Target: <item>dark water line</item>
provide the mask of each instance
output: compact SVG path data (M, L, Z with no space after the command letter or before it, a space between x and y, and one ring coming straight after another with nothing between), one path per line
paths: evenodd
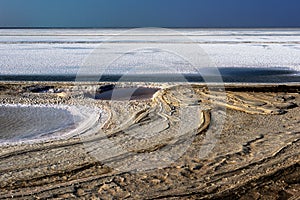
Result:
M289 68L219 68L220 75L205 75L205 71L202 77L200 73L198 74L158 74L136 75L110 75L94 76L60 75L0 75L0 81L40 81L45 82L49 81L56 82L184 82L201 83L206 82L217 83L221 82L230 83L237 83L241 82L246 83L283 83L300 82L300 72L288 69Z
M172 75L168 76L128 76L124 77L116 75L112 75L102 76L101 79L97 79L97 77L85 77L80 79L80 81L76 79L76 76L67 75L63 76L53 76L43 75L45 76L39 75L30 76L22 75L18 76L8 75L0 75L0 81L29 81L52 82L176 82L181 82L202 83L206 82L217 83L221 82L228 83L285 83L300 82L300 75L272 76L261 76L257 77L241 76L223 76L221 80L219 76L213 77L206 77L206 81L200 76L189 75L181 76Z

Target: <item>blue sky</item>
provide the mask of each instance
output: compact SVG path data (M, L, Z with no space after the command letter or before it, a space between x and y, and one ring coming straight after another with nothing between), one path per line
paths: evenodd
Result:
M300 0L0 0L0 27L300 27Z

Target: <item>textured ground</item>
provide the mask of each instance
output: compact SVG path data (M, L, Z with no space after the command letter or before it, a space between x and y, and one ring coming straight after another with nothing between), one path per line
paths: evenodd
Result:
M17 198L21 199L50 198L115 199L121 198L136 199L297 199L300 195L300 114L300 89L300 85L288 86L226 86L225 90L219 86L183 85L175 86L158 84L153 86L162 88L152 99L128 101L104 101L87 98L83 94L99 86L89 84L81 85L47 83L3 83L0 87L2 104L20 103L25 104L59 104L96 106L109 112L109 118L97 132L88 135L84 133L57 141L1 147L0 158L0 198Z

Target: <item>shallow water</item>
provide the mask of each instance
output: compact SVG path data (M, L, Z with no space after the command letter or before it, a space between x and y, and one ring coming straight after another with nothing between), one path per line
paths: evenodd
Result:
M43 137L55 132L70 128L75 124L73 115L69 111L64 109L51 107L21 106L14 106L0 105L0 141L7 140L30 139L38 138Z
M100 93L92 94L86 94L87 97L93 98L99 100L136 100L151 99L155 93L160 89L156 88L151 88L141 87L138 87L134 88L117 88L106 91Z
M238 82L261 83L277 83L296 82L300 82L300 72L289 68L279 67L259 67L261 68L255 67L229 67L223 68L218 68L219 76L210 75L208 69L199 70L199 73L189 74L154 74L132 75L102 75L101 77L93 76L80 76L81 81L96 82L194 82L198 83L209 82L220 82L221 79L224 83L233 82ZM76 75L0 75L0 81L47 81L70 82L78 81Z

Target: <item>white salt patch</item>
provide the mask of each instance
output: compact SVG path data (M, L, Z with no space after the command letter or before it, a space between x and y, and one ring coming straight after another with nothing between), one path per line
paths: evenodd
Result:
M84 67L84 61L95 48L106 48L101 56L113 57L116 55L123 55L125 52L120 51L119 45L134 49L134 44L144 43L145 47L151 48L153 43L176 43L176 47L188 48L191 45L193 49L194 44L187 44L185 38L174 33L160 31L156 32L152 31L138 31L133 35L128 35L120 30L99 29L99 30L0 30L0 61L1 75L18 74L48 74L53 75L57 74L64 75L76 74L80 67ZM300 30L235 30L226 30L176 29L180 34L184 34L188 37L207 53L212 62L218 67L260 67L264 68L273 67L285 67L300 71ZM137 64L137 60L144 60L145 62L138 62L138 69L133 73L146 73L158 71L150 68L146 64L150 54L146 52L140 52L136 58L128 59L123 63L110 67L111 73L121 73L130 71L131 67ZM156 56L160 57L161 64L165 66L170 66L172 70L165 69L159 73L194 73L189 67L183 70L183 62L178 62L178 58L167 55L162 51L156 52ZM109 40L110 43L103 45L101 42Z

